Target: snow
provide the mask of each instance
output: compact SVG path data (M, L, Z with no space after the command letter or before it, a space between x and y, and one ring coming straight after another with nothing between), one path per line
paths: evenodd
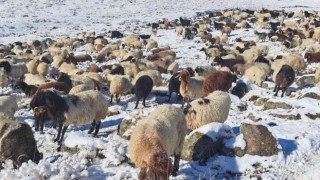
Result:
M209 159L206 166L199 166L198 162L181 161L178 175L175 179L253 179L316 179L320 177L320 123L319 119L311 120L304 114L309 113L320 113L320 101L309 98L300 98L309 91L320 95L320 90L316 87L299 89L291 96L282 98L273 96L273 92L259 87L244 79L243 81L250 87L251 91L241 100L235 96L230 95L233 102L228 119L223 125L211 124L201 127L193 132L202 132L214 139L219 135L219 129L232 130L233 136L224 142L229 148L236 147L245 148L245 143L239 129L241 123L246 122L265 125L277 139L280 151L278 155L266 157L247 155L240 157L215 156ZM16 41L25 41L30 42L35 39L54 38L70 36L75 37L77 33L85 31L94 31L98 34L104 34L110 30L117 30L128 33L150 33L151 29L145 28L145 23L156 22L164 18L172 19L181 17L192 17L198 12L236 8L259 10L263 8L298 11L303 10L320 10L320 4L318 0L270 0L266 1L248 0L192 0L188 1L176 0L130 0L126 1L114 0L66 0L10 1L0 0L0 44L12 43ZM25 163L17 170L12 169L12 161L7 161L2 165L4 169L0 171L0 179L60 179L137 179L139 170L128 162L128 142L117 135L117 126L123 119L147 116L159 104L167 103L167 97L156 96L153 92L145 102L151 107L134 109L136 100L133 95L123 96L119 104L111 106L110 110L120 114L108 117L102 121L101 129L97 138L87 134L90 125L68 127L63 144L68 147L77 149L76 153L56 151L57 145L52 141L58 132L46 125L44 134L34 132L39 151L44 153L44 158L37 165L32 162ZM158 41L160 46L169 45L177 54L177 60L181 69L189 66L194 67L208 64L203 53L199 51L205 44L199 44L177 37L173 29L159 30L157 36L153 38ZM29 100L11 88L0 88L0 95L12 94L19 98L19 109L15 115L17 119L25 121L30 125L34 125L33 112L27 109ZM254 95L265 98L273 102L286 102L294 107L290 110L278 109L262 111L261 107L255 106L248 100ZM245 40L254 40L253 29L246 31L240 29L231 32L230 43L234 42L237 37L241 37ZM271 46L269 53L271 56L288 53L281 50L279 43L267 42L259 44L266 44ZM301 120L288 120L272 117L270 113L279 114L301 115ZM249 112L261 118L260 122L252 122L248 117ZM247 111L241 113L236 106L247 103ZM163 85L153 91L167 92L167 88ZM83 48L78 48L76 54L84 54ZM85 70L88 64L80 64L79 68ZM269 88L275 87L273 82L267 82ZM214 31L212 35L220 35L219 31ZM307 66L313 70L317 65ZM170 79L169 75L164 75L165 79ZM110 61L105 64L114 63L118 61ZM171 103L176 101L174 96ZM181 104L173 104L179 107Z

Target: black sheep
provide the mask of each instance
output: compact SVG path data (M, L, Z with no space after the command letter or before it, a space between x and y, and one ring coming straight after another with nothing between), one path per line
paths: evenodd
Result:
M281 97L283 97L285 92L287 89L293 82L295 78L295 72L293 68L291 66L287 65L283 65L278 73L277 72L275 83L275 87L273 91L276 92L275 95L276 97L281 87L282 89L282 93Z
M232 94L240 98L241 99L248 91L247 85L242 81L238 81L235 87L234 86L231 92L231 94Z
M139 101L142 97L143 99L143 103L144 107L146 107L145 103L145 99L147 98L153 87L153 81L149 76L146 75L139 77L134 87L134 93L137 99L136 102L135 110L138 106Z

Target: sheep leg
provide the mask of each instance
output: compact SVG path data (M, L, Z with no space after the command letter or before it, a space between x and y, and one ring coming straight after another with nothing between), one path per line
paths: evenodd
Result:
M119 103L120 101L120 97L118 93L116 96L116 102Z
M143 100L143 106L146 107L145 101L146 99L145 97Z
M173 176L177 176L177 172L179 169L180 155L176 154L174 156L174 164L172 174Z
M170 102L172 92L169 92L169 97L167 102Z
M112 96L111 94L110 99L111 97L110 104L112 104L113 95Z
M54 142L57 142L60 138L61 133L62 129L62 124L60 124L58 129L58 133L56 139L55 137Z
M282 93L281 97L283 97L285 92L287 91L287 88L285 87L282 88Z
M276 84L273 90L273 92L276 92L277 88L277 86Z
M93 132L95 125L96 127L96 122L94 120L91 124L91 128L89 129L88 134L91 134Z
M98 133L100 128L101 122L102 121L98 121L95 126L95 131L93 135L96 136Z
M61 144L64 137L66 131L68 127L69 126L64 126L62 130L62 134L60 139L58 143Z
M277 92L273 95L275 96L279 95L278 94L279 89L280 91L280 85L278 85L276 91Z
M138 97L137 99L135 109L137 109L139 101Z

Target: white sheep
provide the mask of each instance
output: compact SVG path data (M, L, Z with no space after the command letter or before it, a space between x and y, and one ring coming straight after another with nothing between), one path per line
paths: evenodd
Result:
M115 97L118 104L120 101L120 96L123 95L127 94L132 91L133 86L128 78L128 77L121 75L114 75L111 80L110 87L110 98L111 98L110 102L112 103L112 100L115 95Z
M124 44L128 47L130 47L134 42L139 41L140 41L140 38L138 36L134 35L130 35L126 36L124 40Z
M177 77L181 83L180 86L180 93L183 98L182 107L184 107L184 103L190 100L194 100L194 99L202 97L203 95L202 86L203 88L203 82L205 78L205 77L200 76L196 77L190 77L190 73L186 70L182 70L177 76Z
M179 162L185 136L187 132L187 128L184 115L181 109L171 105L160 105L146 117L137 124L132 133L129 145L129 150L130 158L135 165L141 169L139 176L139 179L152 179L154 176L157 179L167 179L170 175L172 170L172 175L176 177L179 166ZM172 162L169 156L174 155L174 163L172 166Z
M163 80L161 75L159 71L155 70L145 70L147 71L142 71L140 72L136 75L134 80L132 84L134 85L135 83L139 78L140 77L144 75L148 75L153 81L153 85L156 86L160 86L164 83L162 83Z
M267 75L264 69L262 68L258 65L254 65L250 67L251 68L246 69L245 73L243 77L244 78L248 79L255 84L259 86L262 86L262 82L266 80Z
M253 63L261 53L257 48L252 48L245 50L242 54L243 58L246 63Z
M47 83L47 80L43 77L38 74L34 74L28 73L24 75L24 82L29 85L39 85Z
M187 123L187 128L193 130L204 125L208 124L212 122L218 122L222 123L225 122L228 117L229 112L231 104L231 100L229 95L227 92L219 91L215 91L211 93L206 97L197 99L193 101L189 104L187 106L184 110Z
M288 62L289 65L296 71L300 71L304 69L306 65L305 64L304 59L302 55L298 53L293 53L283 57L282 59Z
M62 65L61 64L65 62L65 58L61 55L55 55L53 58L53 62L51 64L53 67L58 68Z
M45 90L41 91L34 96L29 106L33 109L41 106L45 106L48 112L49 117L54 123L59 124L58 134L55 140L61 144L64 135L69 125L83 125L91 123L93 120L92 126L89 131L91 134L95 129L94 135L96 135L99 131L101 120L105 118L108 114L108 102L106 98L103 94L99 92L94 90L90 90L82 92L72 95L62 95L58 92L53 90Z
M210 73L216 72L218 70L214 67L209 65L205 66L197 66L195 69L195 74L196 76L200 76L205 77Z
M0 118L4 118L13 119L14 117L14 113L17 111L18 107L16 98L13 96L0 96Z
M91 90L95 90L89 85L84 84L81 84L77 85L71 88L71 89L68 94L71 95L73 95L84 91Z
M37 70L38 74L44 77L48 74L49 69L49 65L46 63L43 62L39 63L36 70Z
M95 48L94 44L90 43L86 43L88 44L85 44L85 50L86 54L92 54L96 51Z
M155 48L158 48L158 42L152 39L148 39L144 41L146 41L146 50L148 53L151 49Z
M206 56L206 60L211 60L209 59L217 56L220 56L220 51L216 48L203 48L199 51L204 51Z
M28 71L27 67L25 63L11 64L7 61L3 61L1 62L0 63L0 67L3 67L10 78L11 77L13 79L17 79L21 77L28 72Z
M65 62L64 63L63 62L59 68L59 72L61 72L65 73L69 75L74 75L82 71L78 69L77 68L74 64L70 63L72 64L69 64Z
M167 70L168 73L172 74L172 75L177 73L179 68L179 64L176 62L172 62L174 63L170 64Z
M28 73L35 74L37 74L37 67L39 63L39 60L32 60L28 62L27 65Z

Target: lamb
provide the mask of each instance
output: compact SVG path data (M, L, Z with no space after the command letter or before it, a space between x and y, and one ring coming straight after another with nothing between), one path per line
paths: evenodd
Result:
M177 107L169 105L160 105L144 119L139 121L132 134L129 144L129 150L130 158L141 170L139 174L139 179L167 179L171 175L176 176L179 169L179 162L184 140L187 130L185 118L183 112ZM169 156L174 155L174 161L173 166Z
M110 99L111 97L110 103L112 103L112 100L115 95L115 97L118 104L120 101L120 95L124 95L127 94L132 91L133 86L132 85L128 78L126 76L116 75L112 78L110 85Z
M97 135L99 131L101 120L108 116L108 104L107 100L103 94L99 92L94 90L90 90L78 93L74 95L59 95L58 91L50 90L44 90L35 95L32 100L30 104L30 108L33 109L41 106L45 106L48 112L49 117L54 123L59 125L58 134L54 141L59 143L61 145L65 133L69 125L73 124L76 125L82 125L87 124L93 121L92 126L88 133L92 133L95 129L93 136ZM61 146L57 149L60 150Z
M182 26L177 26L175 32L176 30L177 35L180 36L178 35L182 36L184 30Z
M283 97L285 92L289 86L293 83L295 78L295 74L294 70L291 66L287 65L283 65L280 70L277 74L276 76L275 87L273 91L274 92L276 92L274 96L277 96L279 90L282 89L282 93L281 97Z
M225 122L228 117L229 112L231 104L231 100L229 95L227 92L219 91L215 91L211 93L206 97L197 99L193 101L189 104L187 106L183 111L184 111L187 123L187 128L193 130L204 125L208 124L212 122L218 122L222 123Z
M310 64L313 63L319 63L320 61L320 52L312 53L307 52L307 54L306 52L304 58L306 58L308 63Z
M140 99L143 98L143 103L144 107L146 107L145 103L145 99L147 98L153 87L153 83L154 85L152 78L147 75L141 75L137 80L134 86L134 92L137 99L135 109L137 109L138 105Z
M191 76L188 70L185 69L176 76L177 78L178 76L180 83L181 81L180 90L181 96L183 97L182 108L184 107L185 102L187 102L203 96L202 88L203 86L204 77L201 76L197 77L191 77Z
M126 36L124 40L124 44L128 47L130 47L132 43L136 41L140 41L139 37L135 35L129 35L127 36Z
M220 51L216 48L203 48L199 51L204 51L206 55L206 60L211 60L209 59L217 56L220 56Z
M13 161L13 166L16 168L22 165L22 163L27 162L29 159L38 164L41 159L43 158L43 154L38 152L36 141L34 137L33 132L30 126L26 122L15 120L17 121L8 120L4 118L0 118L0 130L1 134L0 139L0 161L4 161L9 159Z
M3 118L9 119L13 119L14 117L14 113L17 111L18 107L16 98L13 96L0 96L0 119Z
M200 76L205 77L209 74L217 71L217 69L211 66L197 66L195 69L195 74L196 76Z
M259 32L255 30L254 31L254 35L256 36L256 40L257 42L261 40L263 42L265 42L267 40L268 34L265 32Z
M167 70L167 72L171 74L172 76L172 74L176 74L179 68L179 64L176 62L172 62L174 63L170 64Z
M180 93L180 87L181 83L177 77L180 72L173 74L170 79L169 82L168 89L169 93L169 97L167 102L170 102L172 92L175 92L177 97L176 101L180 100L182 97ZM195 74L192 68L189 68L191 67L185 69L189 72L191 78L192 77L195 75Z
M205 96L206 96L210 93L218 90L223 91L227 91L231 88L232 84L232 82L236 82L236 76L229 72L223 71L216 71L218 72L211 73L208 75L206 77L203 83L203 87L202 89L203 93L201 93Z

